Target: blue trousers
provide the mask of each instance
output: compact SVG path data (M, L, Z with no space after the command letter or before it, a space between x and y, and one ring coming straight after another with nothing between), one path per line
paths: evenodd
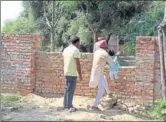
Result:
M73 76L67 76L64 78L66 78L65 82L65 86L64 101L64 107L71 108L69 107L73 107L72 101L73 103L73 97L76 86L76 83L77 77Z

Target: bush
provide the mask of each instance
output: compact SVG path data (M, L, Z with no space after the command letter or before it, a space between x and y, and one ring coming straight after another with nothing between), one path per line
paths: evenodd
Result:
M20 97L21 96L13 95L3 95L2 93L1 98L1 100L5 102L14 102L19 101Z
M166 100L159 100L155 102L153 107L149 110L149 113L150 117L157 119L162 119L166 120Z

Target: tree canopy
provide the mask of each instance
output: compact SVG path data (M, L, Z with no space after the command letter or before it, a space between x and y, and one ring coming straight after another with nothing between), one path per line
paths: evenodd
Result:
M57 51L61 51L69 44L71 35L76 35L80 37L81 41L81 45L87 49L87 51L92 51L93 44L96 40L97 36L102 36L108 40L111 35L117 35L121 39L125 40L127 46L131 55L135 54L134 53L135 45L135 36L144 35L148 35L152 36L157 34L157 31L155 29L156 25L162 20L164 5L162 1L118 1L114 0L108 1L93 0L89 1L54 1L54 7L52 1L23 1L23 7L24 9L20 15L16 20L6 22L2 32L11 33L40 33L41 37L41 50L50 51L51 43L51 39L55 40L54 41L54 46ZM50 25L52 26L50 29Z

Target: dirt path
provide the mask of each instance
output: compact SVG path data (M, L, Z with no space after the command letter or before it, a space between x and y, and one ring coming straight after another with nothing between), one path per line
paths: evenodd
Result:
M117 109L113 109L105 111L100 112L90 111L92 110L87 110L87 105L90 105L93 101L93 99L86 97L82 97L78 96L74 97L74 106L78 108L77 112L70 113L69 111L65 110L59 110L59 107L62 107L63 99L63 97L51 98L46 98L38 96L33 94L29 94L28 96L24 97L21 99L21 103L7 103L2 105L2 112L3 120L14 121L58 121L56 120L65 121L76 121L82 120L86 121L105 120L115 120L121 121L119 120L133 121L137 121L142 119L135 117L135 116L121 110Z

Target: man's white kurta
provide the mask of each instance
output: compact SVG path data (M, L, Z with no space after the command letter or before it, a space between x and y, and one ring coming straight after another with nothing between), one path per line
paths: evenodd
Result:
M100 42L96 42L94 45L94 47L93 52L94 52L98 49L100 48Z
M98 49L94 52L93 59L93 63L92 67L90 80L89 85L90 88L96 88L100 79L104 74L104 69L106 65L106 61L109 65L113 65L115 63L114 61L110 59L108 54L104 49L100 48Z

